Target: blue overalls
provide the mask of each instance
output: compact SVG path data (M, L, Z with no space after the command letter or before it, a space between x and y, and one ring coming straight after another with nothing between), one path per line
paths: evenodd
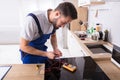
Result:
M32 13L31 13L27 16L32 16L34 19L38 27L39 32L40 36L40 37L34 40L29 43L29 46L31 46L35 48L43 51L47 51L47 46L45 46L45 41L46 43L47 39L49 39L51 34L53 34L55 31L55 29L53 29L52 33L49 34L43 34L41 29L40 24L36 16ZM24 52L21 50L20 49L21 55L21 59L23 62L23 64L32 64L41 63L45 63L48 58L46 57L34 55Z

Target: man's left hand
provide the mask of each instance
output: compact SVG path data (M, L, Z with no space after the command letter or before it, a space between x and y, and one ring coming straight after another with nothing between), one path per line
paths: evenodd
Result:
M55 48L54 53L56 56L57 57L58 57L62 56L62 52L58 49L56 49Z

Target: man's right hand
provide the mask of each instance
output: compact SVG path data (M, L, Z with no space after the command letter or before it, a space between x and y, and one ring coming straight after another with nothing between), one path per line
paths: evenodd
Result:
M55 57L55 56L54 52L50 51L46 53L46 56L50 59L54 59Z

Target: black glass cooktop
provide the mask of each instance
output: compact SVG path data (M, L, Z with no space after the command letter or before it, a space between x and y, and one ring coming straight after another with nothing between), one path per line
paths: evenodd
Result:
M52 60L48 60L48 62L46 62L45 75L45 80L110 80L107 76L95 62L91 57L77 57L73 58L65 58ZM71 72L61 66L65 63L68 63L76 66L78 68L73 72Z

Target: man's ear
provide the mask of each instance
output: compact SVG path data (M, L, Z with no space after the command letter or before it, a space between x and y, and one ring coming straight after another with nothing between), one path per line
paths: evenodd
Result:
M59 18L61 16L60 11L55 11L55 18Z

